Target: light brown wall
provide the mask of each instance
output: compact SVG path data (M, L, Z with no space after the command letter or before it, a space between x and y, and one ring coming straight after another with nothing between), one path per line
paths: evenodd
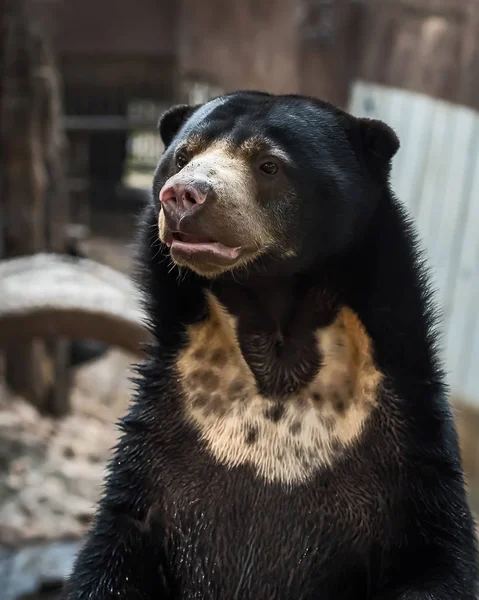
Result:
M360 76L367 80L424 93L431 96L479 108L479 83L476 75L479 68L479 3L474 0L380 0L369 0L365 9L364 51L361 59Z
M303 13L299 25L299 47L298 68L301 93L318 97L343 107L347 107L350 91L350 86L357 72L358 61L362 47L360 39L364 15L363 5L347 0L335 0L329 7L318 10L314 2L303 2Z
M51 34L58 54L63 55L77 54L115 56L151 56L174 55L176 42L177 7L179 3L173 0L30 0L33 13L40 18L43 25Z
M183 0L179 21L179 56L180 74L187 76L195 75L203 76L222 87L226 91L242 88L264 90L277 93L298 91L297 46L295 19L296 0L229 0Z
M247 89L265 90L277 93L300 92L318 96L345 105L357 53L354 44L356 27L351 27L351 0L336 0L334 4L334 20L333 43L322 47L318 39L308 39L303 30L314 22L315 3L308 0L179 0L30 0L34 10L50 33L67 82L81 82L93 79L106 85L113 84L123 77L128 82L161 80L171 79L165 89L170 89L172 82L176 87L178 97L184 90L181 84L186 78L215 84L220 90Z

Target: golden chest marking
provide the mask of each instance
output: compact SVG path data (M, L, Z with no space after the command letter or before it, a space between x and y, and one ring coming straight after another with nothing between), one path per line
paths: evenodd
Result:
M290 484L305 482L320 468L331 464L341 451L356 440L376 402L376 393L382 377L373 363L370 340L356 315L350 309L344 308L331 325L315 332L322 359L322 365L313 381L300 393L279 402L258 394L254 377L243 357L237 341L235 319L228 314L213 295L208 295L211 317L205 322L189 328L189 344L177 361L177 369L184 395L186 415L200 434L208 450L221 463L231 467L249 463L266 480Z

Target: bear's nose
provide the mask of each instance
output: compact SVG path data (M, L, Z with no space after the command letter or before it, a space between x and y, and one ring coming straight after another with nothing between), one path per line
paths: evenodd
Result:
M165 185L161 190L159 196L160 201L166 210L174 210L179 217L187 213L205 203L208 195L211 191L210 185L205 181L198 179L187 183L187 184L179 182Z

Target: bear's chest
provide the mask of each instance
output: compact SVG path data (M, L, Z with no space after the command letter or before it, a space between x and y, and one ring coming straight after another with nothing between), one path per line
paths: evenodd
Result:
M290 488L266 483L255 475L253 470L241 467L229 470L219 464L204 471L192 461L191 468L185 467L181 477L165 494L164 526L166 530L169 568L181 591L180 598L265 598L291 600L315 599L322 600L358 600L367 598L366 589L370 585L369 558L384 516L372 489L368 490L352 478L341 484L330 474L309 484Z
M178 358L175 371L179 385L184 417L196 431L208 453L218 462L229 468L248 464L265 481L295 484L307 481L324 466L333 464L344 451L357 443L377 403L377 393L382 377L372 361L368 341L360 323L351 311L344 309L332 324L316 332L318 364L317 372L296 389L298 375L295 371L310 368L302 364L301 352L291 368L286 370L291 383L291 390L286 386L284 396L260 394L256 371L281 372L285 367L280 355L272 368L261 364L262 346L253 344L247 363L239 344L234 319L224 312L216 300L211 299L211 317L200 324L190 327L188 344Z
M288 370L293 387L280 397L260 393L257 370L261 365L261 346L256 348L248 363L238 342L236 323L212 297L209 319L190 328L187 344L177 360L174 373L177 393L177 426L163 429L168 437L168 460L162 461L164 489L163 528L167 533L169 569L180 589L175 598L253 598L285 600L358 600L369 598L365 591L370 581L369 556L378 532L384 530L384 492L373 473L376 460L364 461L366 427L376 413L377 393L382 377L372 361L369 344L362 327L352 311L342 311L334 323L316 332L318 370L296 389L294 385L296 369L301 370L301 353L293 371Z

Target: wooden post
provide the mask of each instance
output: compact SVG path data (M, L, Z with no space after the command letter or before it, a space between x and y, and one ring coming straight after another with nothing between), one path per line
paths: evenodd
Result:
M178 23L178 66L181 79L209 82L227 92L236 89L256 89L279 93L295 92L298 88L297 75L297 45L295 23L297 0L247 0L226 2L222 0L203 0L201 10L197 10L198 3L194 0L181 0Z
M59 78L52 52L47 42L40 38L38 42L38 50L43 101L41 121L44 158L47 179L45 209L45 249L51 252L63 253L66 247L67 227L69 216L68 194L65 175L65 160L66 140L62 125L63 116ZM66 339L56 338L48 338L46 343L53 375L53 382L46 391L46 410L55 416L63 416L69 411L70 403L71 371L69 367L70 341Z
M3 39L4 66L2 71L2 112L0 117L2 145L2 169L4 173L4 247L6 256L31 254L43 249L44 237L44 196L43 192L45 175L41 159L41 148L37 123L38 115L38 91L35 85L34 67L35 61L33 40L27 24L24 0L6 0L4 16L6 24ZM41 405L45 387L45 377L42 371L43 345L35 341L28 346L11 346L6 354L6 374L8 382L14 390L24 395L37 405Z
M2 0L5 4L4 16L3 55L0 125L2 145L1 159L4 232L4 252L7 257L32 254L46 250L61 251L66 217L64 206L66 195L62 176L63 168L61 160L63 145L60 125L59 94L56 75L45 41L33 31L29 20L26 0ZM6 353L6 375L9 385L36 405L40 410L49 411L56 407L55 413L64 413L67 409L52 391L56 379L55 374L60 375L57 365L62 363L58 344L49 341L49 347L57 359L53 362L49 359L45 341L36 340L26 346L12 346Z
M3 110L3 96L1 91L4 78L5 62L5 54L6 46L4 42L6 37L6 8L5 4L6 0L0 0L0 135L1 133L1 117ZM4 245L4 236L6 225L5 213L6 209L5 203L6 201L6 179L4 170L2 168L2 159L3 151L2 142L0 136L0 261L5 254ZM0 396L1 394L1 387L5 380L5 361L3 352L0 351Z
M299 93L314 96L345 108L349 99L351 84L356 74L360 52L360 38L361 24L364 13L363 4L349 0L339 0L322 2L317 0L299 0L298 46Z

